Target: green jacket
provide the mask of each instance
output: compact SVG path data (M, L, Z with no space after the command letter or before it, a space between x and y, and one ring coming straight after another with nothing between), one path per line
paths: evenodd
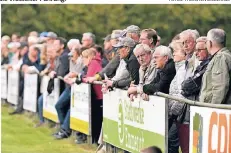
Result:
M216 53L210 62L207 67L207 69L203 76L202 82L202 86L201 90L200 99L201 102L219 104L225 104L230 103L231 105L231 92L230 94L231 88L231 52L226 48L222 48L221 50Z

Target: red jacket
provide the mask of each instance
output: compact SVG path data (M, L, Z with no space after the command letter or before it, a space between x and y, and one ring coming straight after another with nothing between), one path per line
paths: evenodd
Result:
M86 77L93 77L94 75L102 70L102 61L100 56L98 55L96 55L96 57L92 59L88 65L88 69L87 72ZM100 85L93 85L93 90L95 91L91 91L95 93L96 97L96 99L103 99L103 95L101 89L102 91L102 86Z

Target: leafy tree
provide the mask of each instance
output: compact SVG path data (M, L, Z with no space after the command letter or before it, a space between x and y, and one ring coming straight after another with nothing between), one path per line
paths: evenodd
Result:
M148 28L153 28L157 30L162 39L163 44L167 45L175 35L186 29L197 29L200 33L200 35L206 35L209 29L217 27L225 30L227 34L227 41L229 48L231 45L231 29L230 31L231 23L231 13L227 13L231 10L231 5L154 5L149 4L135 5L120 4L114 5L82 5L28 5L12 5L4 4L2 7L2 34L6 34L10 35L14 32L18 32L24 35L29 33L30 31L35 30L39 32L46 31L53 31L68 39L73 38L77 38L81 39L82 33L87 32L92 32L96 34L98 43L102 43L102 38L115 29L123 29L132 24L138 25L141 29Z

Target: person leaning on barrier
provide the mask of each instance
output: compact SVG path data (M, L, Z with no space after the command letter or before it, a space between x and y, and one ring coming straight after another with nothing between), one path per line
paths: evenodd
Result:
M114 56L110 62L98 73L94 76L92 77L88 77L88 82L92 83L92 82L96 81L100 81L105 79L104 77L105 75L103 74L105 74L110 78L114 77L116 73L116 71L120 63L120 58L118 54L116 49L114 48L113 47L113 52L115 52L115 55L112 56ZM122 31L123 30L114 30L111 35L111 37L110 41L112 45L113 45L117 44L121 35Z
M58 76L64 77L69 71L69 66L68 53L66 52L64 52L64 48L65 40L62 38L57 38L54 42L54 44L47 44L48 48L47 49L48 56L51 58L49 63L50 67L47 67L48 71L42 72L42 75L47 74L50 78L47 89L48 94L50 94L54 88L54 78L56 78ZM34 127L38 127L41 126L44 122L43 115L42 117L43 111L42 113L43 103L43 96L41 95L38 99L38 111L40 122ZM64 82L59 82L63 84L60 85L60 90L63 91L64 86Z
M46 67L43 71L40 72L40 76L48 75L51 71L54 71L55 67L55 60L58 56L57 52L54 49L54 45L52 44L48 44L46 45L47 51L47 57L48 63ZM38 111L39 123L36 124L35 127L39 127L43 125L44 124L43 109L43 95L40 95L38 99Z
M20 74L19 91L19 99L17 107L15 111L9 114L11 115L18 114L23 112L23 99L24 81L24 74L27 73L38 73L43 70L44 67L45 69L45 66L40 65L40 63L38 59L39 53L40 52L39 48L38 48L33 45L31 47L30 45L28 56L23 59L23 62L20 68Z
M186 54L183 48L183 44L182 42L178 40L175 40L170 43L170 48L172 49L173 53L173 57L175 64L176 71L176 75L175 76L171 82L169 90L169 95L171 95L183 98L185 97L181 94L181 84L184 80L186 75L185 64ZM178 137L179 132L177 127L176 120L177 117L182 111L184 104L174 100L169 99L168 104L168 152L171 152L178 153L179 147L179 135Z
M196 45L195 54L197 58L201 63L200 64L196 69L193 76L185 80L182 84L182 95L187 98L191 96L195 96L196 97L192 99L200 100L199 99L199 94L201 87L202 77L210 60L210 57L208 51L206 47L206 43L207 39L206 37L199 37L196 41Z
M23 60L26 56L27 57L28 50L28 46L26 42L21 42L17 48L18 51L14 54L17 54L15 61L12 63L7 65L7 69L9 70L13 69L14 70L19 71L21 66L23 62Z
M119 41L119 39L124 37L124 36L132 38L135 41L136 45L139 41L140 32L140 28L137 26L135 25L131 25L122 31L123 30L113 30L111 37L111 41L112 46L116 45ZM91 82L98 80L98 81L106 79L104 78L104 74L105 74L110 78L114 77L118 66L119 66L120 62L120 58L118 54L114 53L116 54L115 56L103 70L95 76L96 77L88 80ZM115 48L114 49L117 53L117 50L118 48L113 47Z
M53 136L57 139L61 139L69 137L71 135L70 122L70 107L71 89L72 79L77 77L78 74L80 74L84 66L83 64L83 60L81 56L80 44L74 46L71 51L72 55L70 58L70 68L69 72L64 78L64 82L66 83L66 87L65 89L60 96L55 106L58 116L59 122L61 126L60 131L54 134Z
M161 149L155 146L150 146L152 147L148 147L141 150L140 153L162 153Z
M58 58L56 58L55 63L55 69L49 73L49 77L51 78L48 84L48 86L47 90L49 94L52 92L54 86L53 81L54 83L54 78L56 78L58 76L64 77L69 71L69 67L68 52L64 50L65 45L66 41L64 38L60 37L58 37L54 42L54 49L57 54L58 54ZM64 87L64 83L63 81L59 82L61 83L61 92Z
M185 98L192 99L198 99L201 86L201 80L204 73L209 62L209 58L208 52L206 48L206 37L201 37L196 40L196 45L195 54L198 60L201 61L200 65L197 67L195 71L193 76L183 81L181 85L179 86L181 89L181 95L178 95L178 97L184 96ZM178 103L179 104L174 103L178 105L178 107L173 104L171 108L171 111L173 115L177 116L176 121L178 129L178 133L180 142L180 146L183 153L185 153L189 152L189 133L190 113L190 107L188 104ZM181 108L180 112L179 108Z
M173 41L170 45L173 51L173 59L175 63L176 73L176 74L171 82L169 90L169 94L175 96L183 98L185 97L181 94L182 88L181 90L181 85L184 80L186 75L185 64L186 54L183 48L183 43L179 41ZM169 100L168 106L169 110L169 129L172 125L173 121L173 119L177 117L183 108L183 103L173 100Z
M226 34L224 30L220 29L211 29L207 34L207 39L206 44L208 51L211 55L211 61L210 61L204 74L202 80L202 86L199 98L201 102L217 104L231 104L231 52L225 47L226 45Z
M106 84L106 88L111 88L109 87L116 88L122 88L129 87L129 86L132 81L137 85L139 82L139 68L140 66L133 52L133 50L136 44L134 40L128 37L123 37L116 45L112 46L119 49L118 50L120 57L120 63L123 61L128 72L128 77L125 77L125 78L122 76L123 79L119 79L113 80L107 79L104 81ZM119 71L119 69L116 70ZM124 72L119 72L122 73Z
M148 45L144 44L138 44L133 51L140 65L139 72L139 86L143 86L142 85L151 83L156 76L157 72L157 68L156 70L154 63L150 60L152 60L152 50ZM127 92L132 101L133 99L133 98L137 93L137 86L133 85L131 85L128 90Z
M139 86L138 86L137 90L138 88L137 92L141 94L143 99L146 100L148 100L148 96L146 95L151 95L158 91L161 92L165 93L169 93L169 88L170 84L176 73L175 66L175 65L172 58L172 54L170 48L169 48L165 46L158 46L155 51L153 55L153 61L155 66L158 70L157 74L153 81L151 83Z
M101 90L102 89L101 85L98 85L94 84L91 89L92 93L91 99L92 119L92 141L96 143L98 140L100 133L102 121L102 102L103 96ZM88 81L87 77L91 77L93 76L100 71L101 71L102 67L102 60L100 56L94 48L89 48L91 49L87 49L82 52L84 66L88 67L87 68L87 72L85 74L79 75L78 76L75 82L77 84L79 84L83 82L87 83ZM84 134L78 134L77 136L76 143L78 143L78 144L86 142L86 135Z

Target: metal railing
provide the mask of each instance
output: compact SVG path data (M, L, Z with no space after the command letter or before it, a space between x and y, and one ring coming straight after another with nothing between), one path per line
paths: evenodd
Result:
M205 103L197 101L190 100L185 98L181 98L167 94L160 92L156 92L155 95L165 98L175 100L182 103L186 103L190 105L204 107L214 108L221 109L231 109L231 105L223 104L219 104ZM101 84L102 86L103 82L101 81L94 81L93 84Z

